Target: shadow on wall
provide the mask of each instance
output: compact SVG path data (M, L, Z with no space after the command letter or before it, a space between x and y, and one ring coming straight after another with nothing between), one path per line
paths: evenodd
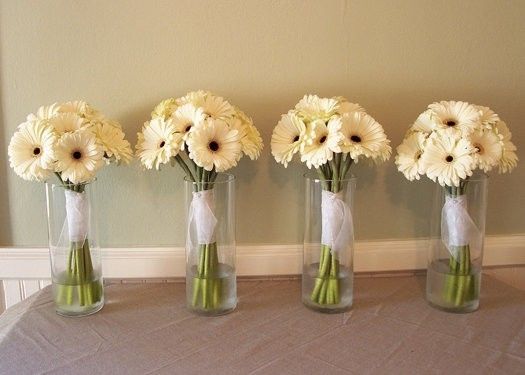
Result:
M1 89L2 85L2 75L0 71L0 140L1 144L0 151L0 246L7 246L12 243L12 239L10 217L8 186L7 178L8 170L8 158L7 154L8 136L5 132L6 126L3 111L3 98ZM0 51L0 61L2 61L1 49ZM4 65L1 63L0 67Z

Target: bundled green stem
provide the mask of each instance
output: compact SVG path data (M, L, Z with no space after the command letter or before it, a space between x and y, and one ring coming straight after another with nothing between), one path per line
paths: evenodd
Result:
M91 256L89 241L87 238L83 241L70 241L66 269L64 273L57 284L56 302L59 306L63 306L66 310L76 306L87 307L99 303L103 295L103 288L99 278L94 271ZM83 193L85 189L85 185L79 183L78 185L65 183L62 179L59 173L56 174L64 188L79 193Z
M471 261L470 244L463 246L454 246L452 250L458 257L450 256L448 265L449 271L445 279L445 283L443 291L443 297L447 304L452 307L460 307L472 300L477 299L477 291L476 278L472 271L473 267ZM455 198L465 194L469 180L461 180L459 187L447 186L445 187L447 195Z
M102 285L98 277L94 273L88 240L81 242L71 242L65 274L61 276L62 278L57 285L56 303L60 306L66 307L81 306L90 306L99 303L102 298Z
M340 289L340 279L339 275L340 267L340 262L335 253L326 244L322 244L321 247L319 266L313 289L310 296L311 301L320 305L335 305L339 304L341 300ZM330 191L334 193L340 192L343 187L343 182L353 161L348 154L344 155L340 153L334 155L333 161L318 167L317 172L320 178L323 190Z
M199 244L198 249L198 263L196 273L193 279L192 290L192 306L197 309L213 311L220 308L224 301L223 280L220 274L220 266L218 254L217 242L206 244ZM208 190L212 189L217 176L215 169L208 171L203 168L198 166L189 159L188 161L192 167L191 169L181 155L176 155L175 160L183 170L189 180L195 182L194 187L195 192Z
M219 308L223 301L222 286L222 278L220 277L218 256L216 243L199 245L199 262L197 268L197 273L194 278L193 281L192 306L201 308L205 310L213 310Z

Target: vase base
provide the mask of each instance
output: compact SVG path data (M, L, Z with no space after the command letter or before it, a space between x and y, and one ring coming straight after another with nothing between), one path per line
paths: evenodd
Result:
M101 300L98 304L82 310L67 310L61 309L57 306L55 310L58 315L66 317L83 317L87 316L92 315L100 311L104 306L104 300Z
M231 313L235 310L237 306L235 304L235 306L223 309L205 310L197 309L191 308L193 307L188 307L188 310L193 313L200 316L212 317L226 315Z
M464 306L456 307L452 307L442 306L434 303L428 300L427 299L427 303L432 307L439 310L450 313L462 314L471 313L477 311L479 308L479 303L471 304Z
M352 306L351 304L346 306L338 306L330 307L329 305L325 306L320 305L312 303L311 301L304 301L303 299L303 305L309 309L318 312L328 314L335 314L347 312L351 310Z

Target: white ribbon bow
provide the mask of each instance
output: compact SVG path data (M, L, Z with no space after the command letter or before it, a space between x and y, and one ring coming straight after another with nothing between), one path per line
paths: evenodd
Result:
M193 197L189 208L188 223L189 221L187 240L191 249L192 245L190 229L194 224L197 235L198 244L210 244L215 242L215 228L218 221L214 214L215 206L214 192L210 189L193 193Z
M73 242L82 242L87 238L89 229L89 224L90 210L88 198L85 192L81 193L70 190L65 190L66 212L68 226L69 240Z
M322 219L322 230L321 243L331 248L331 252L335 253L345 250L348 246L353 237L353 220L350 208L343 200L341 194L323 190L322 193L321 207Z
M471 249L477 249L481 246L482 236L480 231L470 216L467 209L467 200L465 194L455 197L446 196L444 205L442 209L441 222L441 237L443 242L452 256L457 260L459 251L458 247L470 245Z

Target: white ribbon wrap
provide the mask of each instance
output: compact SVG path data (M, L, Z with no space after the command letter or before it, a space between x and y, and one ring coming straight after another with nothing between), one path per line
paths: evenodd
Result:
M322 193L321 207L322 219L322 231L321 240L322 244L329 246L332 252L336 253L340 251L344 251L349 245L353 237L353 220L350 208L343 200L341 194L323 190Z
M189 222L189 228L194 224L197 235L198 244L210 244L215 242L215 228L218 221L214 214L215 208L214 192L210 189L193 193L193 197L189 209L189 214L188 218ZM191 245L191 237L189 232L187 237Z
M458 258L459 247L468 245L475 250L481 245L482 237L481 233L467 211L467 200L465 194L455 197L446 196L444 205L442 209L441 222L441 234L442 240L451 255L456 259Z
M69 190L65 190L66 213L68 226L69 238L70 241L79 242L83 242L87 237L89 229L89 222L90 210L88 198L86 193L81 193Z

